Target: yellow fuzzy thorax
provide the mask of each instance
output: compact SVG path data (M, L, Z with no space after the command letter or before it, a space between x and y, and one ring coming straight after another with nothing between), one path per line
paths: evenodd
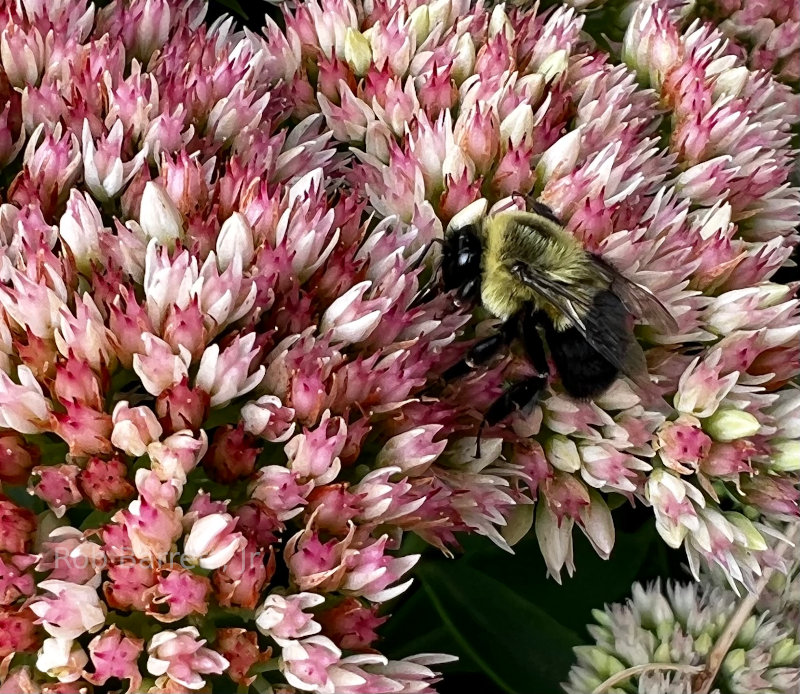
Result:
M570 325L569 320L542 296L515 277L510 270L515 263L523 263L576 288L590 288L596 284L598 279L591 271L591 266L585 251L577 239L550 220L530 213L510 212L486 218L483 225L483 258L481 296L484 307L499 319L506 320L530 303L547 313L557 329L564 329Z

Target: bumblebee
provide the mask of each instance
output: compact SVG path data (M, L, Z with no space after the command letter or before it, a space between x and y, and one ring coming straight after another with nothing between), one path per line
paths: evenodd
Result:
M650 384L643 352L633 334L634 316L667 331L676 329L674 318L650 290L629 280L597 255L587 252L578 239L566 231L551 209L537 202L530 202L530 211L508 211L482 217L479 221L448 229L442 242L439 286L445 291L452 291L461 303L478 303L503 323L498 331L473 346L465 359L444 373L444 380L451 380L486 362L517 338L521 343L537 375L510 386L488 410L481 426L497 424L515 410L535 405L550 376L543 335L565 392L574 398L583 399L601 395L623 373L642 386Z

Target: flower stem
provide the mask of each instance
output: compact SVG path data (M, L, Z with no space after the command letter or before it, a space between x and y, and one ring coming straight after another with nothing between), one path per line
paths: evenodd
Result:
M703 670L703 666L695 666L682 664L662 663L648 663L630 667L611 676L594 689L591 694L604 694L610 690L615 685L625 681L634 676L653 671L677 671L687 673L698 673Z
M768 566L764 571L754 590L747 595L740 603L710 652L704 670L693 679L693 690L698 694L709 694L712 687L726 656L743 625L747 620L776 569ZM794 546L797 539L797 525L787 536L787 541L781 543L775 552L780 560Z

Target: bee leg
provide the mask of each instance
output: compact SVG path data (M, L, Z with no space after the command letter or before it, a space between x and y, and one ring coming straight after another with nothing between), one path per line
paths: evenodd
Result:
M502 325L499 331L474 344L464 359L448 369L442 375L442 380L448 381L465 375L475 367L485 363L511 342L518 332L518 326L516 318L512 318Z
M480 447L482 433L485 426L494 426L517 409L524 409L536 403L547 382L547 375L538 375L515 384L503 393L488 409L478 429L475 458L481 458Z
M538 325L543 325L547 320L547 316L542 312L533 312L522 319L522 340L527 354L532 364L539 375L545 376L549 376L549 367L543 344L542 338L538 330Z

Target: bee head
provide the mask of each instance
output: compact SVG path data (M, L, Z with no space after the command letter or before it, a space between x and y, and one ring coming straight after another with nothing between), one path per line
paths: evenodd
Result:
M482 246L479 234L479 230L476 224L468 224L457 229L450 230L444 240L441 265L443 286L446 291L455 290L459 298L465 301L470 301L477 298L480 290L480 281Z

